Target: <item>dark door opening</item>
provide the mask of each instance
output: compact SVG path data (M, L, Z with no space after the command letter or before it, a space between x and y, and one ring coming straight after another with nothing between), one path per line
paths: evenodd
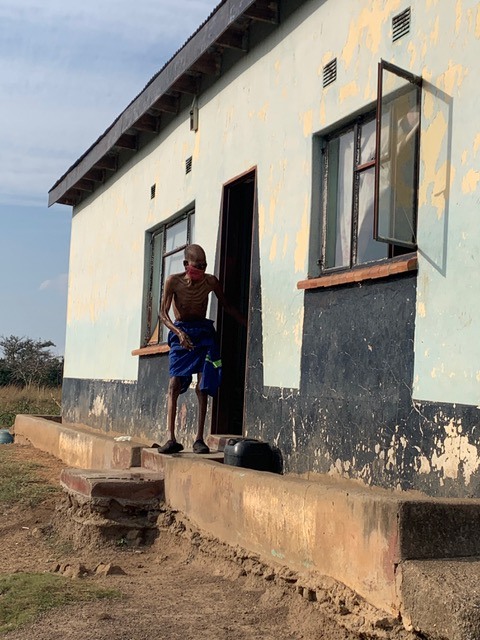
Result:
M253 218L255 195L255 170L224 187L221 236L219 278L228 301L248 319L250 284ZM219 308L217 324L222 358L222 383L213 406L212 433L243 434L243 425L247 347L247 329Z

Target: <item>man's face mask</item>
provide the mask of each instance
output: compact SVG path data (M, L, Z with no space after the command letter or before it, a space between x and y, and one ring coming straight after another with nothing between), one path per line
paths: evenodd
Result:
M189 277L192 281L199 281L203 279L205 275L205 273L204 269L200 269L192 265L188 264L186 267L186 272Z

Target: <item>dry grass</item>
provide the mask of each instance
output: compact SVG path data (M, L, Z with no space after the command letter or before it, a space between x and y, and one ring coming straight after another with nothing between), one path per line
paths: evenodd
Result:
M56 388L32 386L23 388L12 385L0 387L0 427L12 427L16 414L58 415L61 413L61 388Z

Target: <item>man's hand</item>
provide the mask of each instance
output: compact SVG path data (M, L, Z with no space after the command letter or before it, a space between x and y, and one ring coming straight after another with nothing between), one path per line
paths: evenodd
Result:
M178 336L179 338L180 346L188 350L194 350L194 346L189 336L185 332L179 331Z

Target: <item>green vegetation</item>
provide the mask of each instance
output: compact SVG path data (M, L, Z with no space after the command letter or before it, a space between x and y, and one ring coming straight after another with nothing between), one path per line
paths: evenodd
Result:
M0 386L0 427L10 427L14 424L15 416L19 414L54 415L59 415L61 412L61 387L40 387L32 386L22 388L14 385L4 386Z
M36 471L40 466L32 463L19 462L11 459L10 450L11 445L4 445L0 447L0 505L14 505L36 506L53 493L60 491L59 487L53 486L38 476Z
M47 573L40 574L34 573L17 573L9 575L0 576L0 633L5 633L30 622L39 614L54 608L78 602L92 601L98 599L118 597L119 591L103 589L80 580L75 580Z
M28 387L33 385L40 386L57 387L61 385L63 373L63 358L53 355L50 349L55 346L53 342L42 340L34 340L30 338L11 335L7 337L0 337L0 349L3 353L3 357L0 361L0 385L16 384L23 387Z

